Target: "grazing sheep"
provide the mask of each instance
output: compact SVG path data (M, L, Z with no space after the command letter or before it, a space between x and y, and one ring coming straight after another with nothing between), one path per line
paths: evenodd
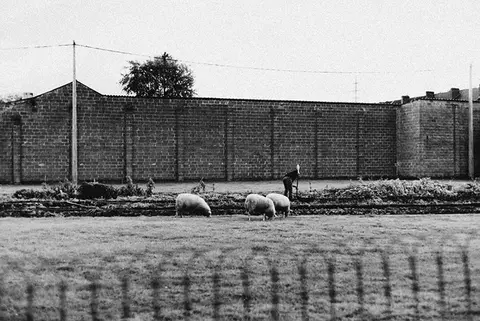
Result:
M266 220L266 218L271 219L276 216L275 207L272 200L258 194L250 194L246 197L245 204L245 208L248 214L248 218L250 222L250 215L258 214L259 215L263 214L263 220Z
M211 217L211 210L209 206L204 199L197 195L188 193L182 193L177 196L176 201L176 216L183 217L183 213L196 214L205 215L203 216Z
M284 217L287 217L290 213L290 200L285 196L281 194L275 193L271 193L266 196L266 197L272 200L274 204L276 212L282 212L284 213Z

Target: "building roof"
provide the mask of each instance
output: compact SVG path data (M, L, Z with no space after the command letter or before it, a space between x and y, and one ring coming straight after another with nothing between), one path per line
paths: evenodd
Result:
M400 104L403 103L412 101L417 100L426 100L449 101L454 101L469 102L469 89L452 88L446 92L435 93L432 91L426 91L426 94L423 96L411 97L407 96L403 96L401 100L397 100ZM480 87L475 87L477 88L472 88L472 93L473 101L476 102L480 101Z

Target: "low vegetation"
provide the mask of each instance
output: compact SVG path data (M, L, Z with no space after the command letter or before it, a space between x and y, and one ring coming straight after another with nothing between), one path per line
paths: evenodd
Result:
M358 214L450 213L477 212L480 207L480 184L477 180L463 184L445 183L426 178L418 180L400 180L356 181L345 187L328 187L320 190L310 189L296 194L291 207L294 214L325 214L329 215ZM151 215L174 215L175 193L154 193L154 183L152 179L143 188L127 177L127 184L119 187L97 183L84 183L78 186L66 181L54 186L45 185L41 191L25 189L17 191L10 202L0 203L0 209L3 216L128 216ZM225 192L221 193L213 191L205 192L205 186L202 180L192 191L201 195L212 208L212 215L239 214L244 212L244 201L249 192ZM272 191L263 191L264 196Z
M45 183L42 186L42 190L28 189L20 189L13 194L13 198L24 199L57 199L55 200L80 198L81 199L93 199L97 198L112 199L119 197L141 196L148 197L152 196L154 187L155 185L153 180L149 179L145 188L138 187L138 184L134 184L131 177L127 176L125 185L117 188L111 185L103 184L95 182L84 182L79 185L74 184L67 179L56 185L49 185Z
M416 180L396 180L361 181L354 182L347 187L335 188L327 188L320 190L311 190L297 194L299 201L310 202L308 201L329 202L335 201L364 203L369 202L374 203L395 201L400 202L443 201L454 201L475 200L480 198L480 183L476 181L460 185L439 182L428 178ZM140 196L153 197L154 182L150 179L145 188L141 188L138 184L134 184L131 178L127 177L126 185L116 188L112 186L98 183L84 183L78 186L66 180L57 185L43 185L43 190L20 189L12 197L23 199L50 199L85 198L94 198L87 195L82 195L81 188L84 184L91 185L101 185L108 186L115 191L114 196L108 194L100 195L95 198L102 198L106 199L119 197ZM191 192L200 193L202 189L193 188ZM214 198L219 197L213 193L207 193ZM202 192L205 193L205 187Z

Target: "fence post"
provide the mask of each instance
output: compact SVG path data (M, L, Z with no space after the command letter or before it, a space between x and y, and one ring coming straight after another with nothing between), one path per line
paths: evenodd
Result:
M469 264L469 260L468 251L466 246L465 245L462 249L462 259L464 276L465 288L465 292L467 303L467 314L468 320L473 320L472 308L471 287L471 277Z
M336 315L335 306L336 300L335 279L335 258L333 257L328 259L327 265L328 279L329 294L330 300L330 312L331 320L335 320L336 319Z
M124 275L121 280L122 294L122 313L123 311L122 319L127 319L131 317L130 302L129 293L128 295L129 289L129 282L128 275Z
M216 320L220 320L220 316L219 313L221 304L220 295L220 278L221 264L223 261L223 255L221 255L219 259L220 263L215 265L213 274L212 278L213 284L213 319Z
M386 311L387 315L387 319L390 319L392 315L393 311L392 289L391 284L390 263L388 254L386 250L385 249L382 253L382 265L383 273L385 280L384 289L384 293L387 300L387 309Z
M438 272L437 277L438 277L439 299L439 303L441 311L440 310L440 315L442 320L445 320L446 312L446 308L445 287L444 266L442 251L438 251L436 255L437 270Z
M156 320L160 320L161 312L161 308L158 302L159 302L159 295L160 281L159 277L154 277L152 280L151 284L152 288L152 295L153 315L153 319Z
M33 313L33 309L34 291L34 287L32 284L28 284L27 287L27 301L26 316L26 320L28 321L32 321L34 320Z
M279 293L278 295L279 287L278 283L279 281L279 274L277 268L270 262L271 266L270 269L270 273L272 285L271 291L272 303L271 312L271 316L273 320L279 320Z
M419 286L417 268L417 263L416 256L413 254L409 256L409 265L411 270L412 284L412 290L414 301L414 306L415 320L420 320L419 301Z
M60 321L66 321L67 319L67 301L66 296L67 288L67 284L64 280L60 282L59 288L60 312L59 310L60 317Z
M363 269L362 258L358 256L355 260L355 266L357 281L357 285L356 289L361 318L364 319L365 306L364 301L365 303L364 296L364 290L363 273Z
M306 257L304 256L299 266L299 272L301 287L300 293L302 304L302 320L307 321L309 320L308 307L309 297L308 293L307 276Z
M98 314L98 293L99 285L96 280L92 280L90 286L91 297L90 308L92 319L92 321L99 321Z
M241 270L241 275L243 290L243 298L244 316L244 320L250 320L251 302L250 284L249 279L249 272L246 261L245 261L242 269Z
M183 301L184 309L184 314L185 320L189 320L191 311L192 309L191 305L190 290L191 282L190 278L188 274L188 268L185 273L183 278L184 298L184 303Z

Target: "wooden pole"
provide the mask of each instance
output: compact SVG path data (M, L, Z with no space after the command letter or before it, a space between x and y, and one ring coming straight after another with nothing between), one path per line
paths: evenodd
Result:
M469 169L469 177L470 179L474 179L474 146L473 123L473 100L472 77L472 64L470 64L469 83L469 106L468 129L469 136L468 140L469 144L468 147Z
M71 154L71 165L72 183L77 185L78 181L78 166L77 143L77 107L76 76L75 45L75 41L73 41L73 70L72 93L72 126L71 149L72 147Z

